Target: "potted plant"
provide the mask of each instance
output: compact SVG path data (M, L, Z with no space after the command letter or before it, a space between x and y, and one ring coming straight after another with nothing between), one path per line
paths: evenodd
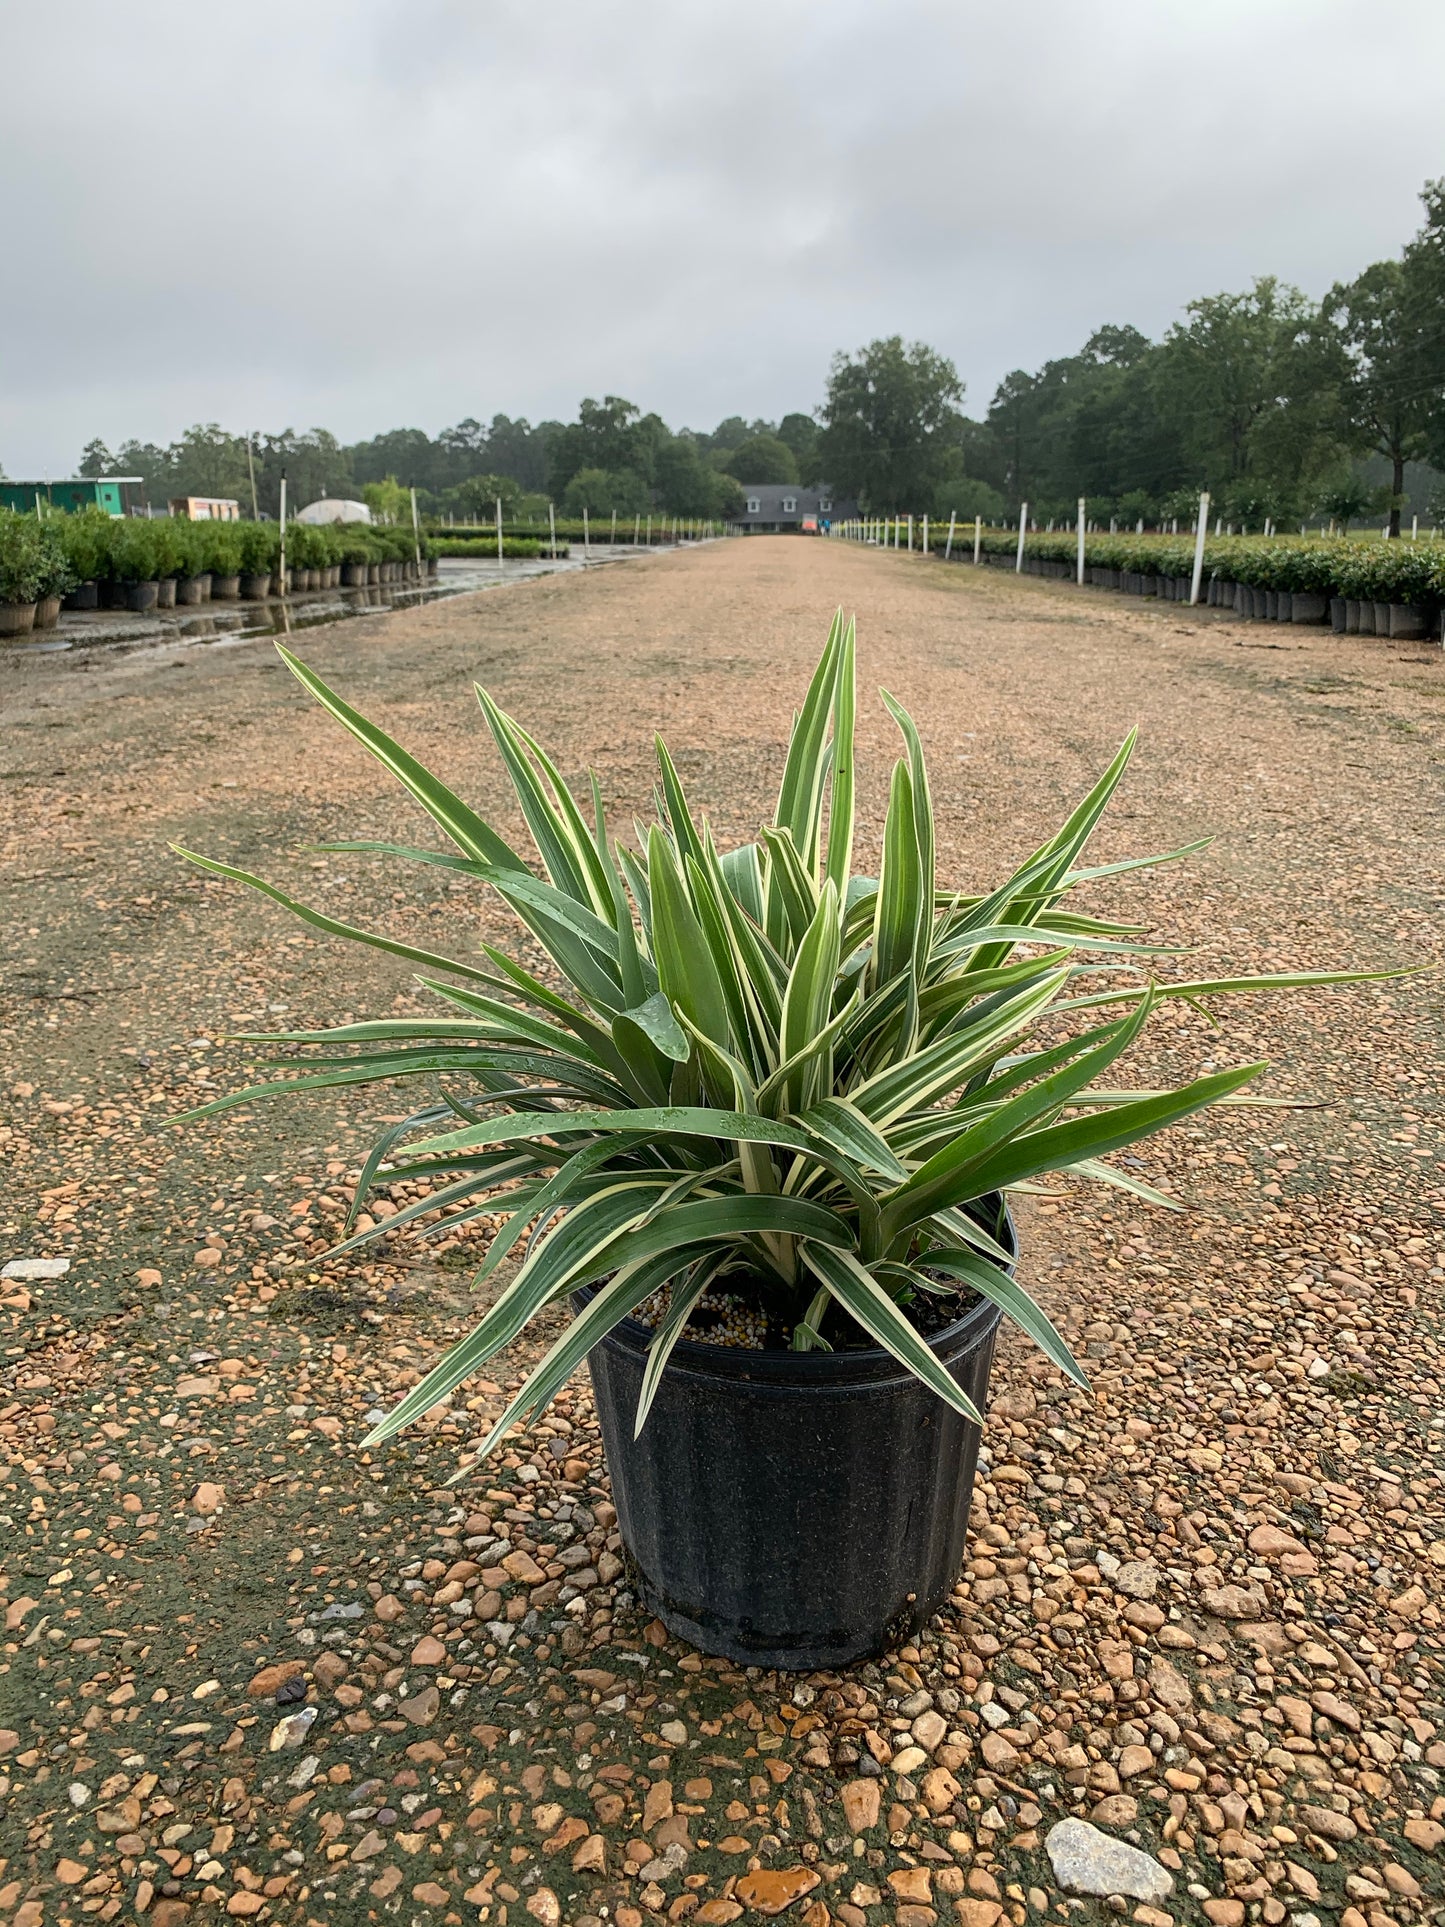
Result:
M149 519L148 524L154 556L158 591L157 605L160 609L176 607L181 579L190 577L192 544L191 533L193 525L186 521L167 516Z
M205 565L210 577L210 593L213 600L236 600L240 594L241 530L237 523L215 522L203 526L204 534L203 553Z
M74 585L65 597L65 607L78 610L93 610L99 606L99 584L108 578L110 571L110 549L113 519L100 508L87 507L65 517L61 527L61 536Z
M320 561L322 550L321 531L305 524L291 522L287 529L286 539L288 567L292 576L292 588L299 593L321 587Z
M279 533L274 525L259 522L241 524L238 538L240 578L239 589L242 598L248 600L265 600L271 591L273 572L278 565L278 552Z
M63 600L75 583L75 576L70 566L62 532L53 517L37 524L40 569L35 606L34 629L41 630L54 628L58 622Z
M364 586L368 579L368 559L371 548L369 537L361 525L341 525L337 534L338 547L341 559L339 582L346 587Z
M125 518L116 525L111 545L111 564L114 580L126 607L135 613L155 609L158 603L160 570L163 559L156 537L161 524L148 518Z
M35 517L4 510L0 515L0 638L28 633L34 625L36 603L45 577L46 559L41 543L39 525Z
M179 605L198 605L211 600L211 576L207 559L207 535L209 525L176 518L172 531L177 543L176 600Z
M638 851L607 838L596 783L585 811L541 746L484 693L479 698L535 846L540 869L284 649L297 679L399 778L456 847L451 855L357 842L332 847L411 856L497 890L551 961L550 982L488 944L479 962L450 960L347 927L226 864L195 858L214 874L250 884L319 927L416 962L438 1013L264 1038L299 1075L236 1093L191 1118L273 1092L443 1074L450 1088L384 1134L367 1163L352 1212L378 1177L428 1179L436 1189L386 1220L388 1229L445 1206L448 1222L503 1209L482 1273L521 1258L486 1315L370 1433L377 1445L450 1396L546 1307L573 1315L458 1475L474 1471L516 1422L536 1416L589 1357L623 1538L642 1600L676 1632L732 1659L772 1666L836 1666L876 1650L936 1612L958 1574L994 1335L1005 1312L1073 1379L1083 1376L1048 1317L1015 1280L1008 1191L1060 1169L1169 1203L1106 1156L1238 1091L1264 1067L1248 1063L1163 1091L1119 1091L1107 1079L1160 1000L1341 980L1316 974L1151 985L1130 930L1062 907L1087 879L1186 854L1081 869L1084 847L1130 759L1132 736L1057 834L987 895L960 895L935 884L933 821L922 744L906 711L883 697L901 733L876 879L853 874L854 641L840 617L794 723L775 814L758 841L722 854L659 742L660 812Z

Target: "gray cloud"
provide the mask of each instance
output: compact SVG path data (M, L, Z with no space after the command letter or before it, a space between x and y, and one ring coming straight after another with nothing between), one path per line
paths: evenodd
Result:
M980 412L1002 373L1070 350L1104 320L1162 331L1188 299L1274 271L1314 292L1399 247L1417 225L1419 184L1444 170L1436 133L1445 15L1432 0L1404 0L1387 15L1356 0L1120 0L1107 11L1051 1L1006 15L976 3L772 4L526 7L447 0L253 0L244 10L86 0L0 14L0 70L10 76L0 338L0 458L11 473L65 471L89 435L167 439L198 418L238 427L326 424L348 439L404 423L435 429L466 414L571 415L583 393L621 392L681 424L811 406L821 397L830 352L891 331L924 338L953 357Z

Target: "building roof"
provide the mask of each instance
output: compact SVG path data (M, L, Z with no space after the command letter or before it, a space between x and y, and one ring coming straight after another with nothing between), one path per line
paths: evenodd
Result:
M733 518L737 522L773 522L799 520L820 514L841 518L854 512L853 504L841 502L827 484L809 488L794 484L742 484L745 501L745 509Z
M796 503L800 513L814 513L823 499L832 500L832 491L827 487L806 488L796 484L741 484L748 500L758 499L761 511L780 509L785 499Z
M370 509L364 503L342 498L321 498L298 511L293 518L297 522L314 525L341 523L370 523L372 519Z

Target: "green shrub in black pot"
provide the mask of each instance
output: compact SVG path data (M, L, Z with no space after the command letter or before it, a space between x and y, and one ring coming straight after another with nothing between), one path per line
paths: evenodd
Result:
M0 510L0 637L24 634L33 629L36 603L46 582L51 559L35 516Z
M239 595L242 549L242 525L235 522L214 521L197 524L198 557L201 568L211 577L211 598L218 600L234 600Z
M111 573L111 552L114 521L105 511L95 507L88 507L58 519L58 535L64 547L69 572L74 585L66 591L69 606L80 608L97 607L99 585L109 580Z
M417 1079L443 1088L377 1141L353 1199L358 1213L375 1181L423 1180L432 1188L384 1227L441 1210L438 1234L484 1212L505 1212L479 1276L508 1267L501 1291L470 1332L369 1435L377 1446L453 1394L543 1311L572 1314L456 1476L470 1477L515 1424L536 1417L588 1358L621 1527L640 1597L676 1632L732 1659L782 1666L837 1665L874 1651L935 1613L958 1575L994 1337L1005 1313L1071 1378L1083 1376L1051 1321L1016 1280L1008 1193L1060 1170L1169 1204L1107 1156L1241 1090L1264 1066L1246 1063L1168 1090L1119 1090L1108 1079L1161 1000L1344 980L1315 973L1154 985L1132 930L1064 907L1091 878L1171 860L1166 856L1081 868L1086 844L1129 760L1132 736L1060 830L993 890L976 896L938 887L928 777L915 723L885 694L904 747L893 771L878 877L854 874L854 640L840 617L794 723L775 813L757 841L722 853L660 742L658 814L634 849L607 835L597 785L579 802L537 740L477 692L535 847L530 859L285 650L300 682L398 777L451 843L446 852L354 842L332 847L412 858L499 893L550 962L546 979L485 943L476 960L448 958L348 927L226 864L195 858L211 873L252 885L319 928L413 961L437 1013L265 1037L295 1074L221 1100L210 1112L272 1092Z
M279 594L285 586L272 580L279 565L279 528L271 523L249 522L240 525L238 534L240 579L239 588L241 596L246 600L262 599L274 590Z

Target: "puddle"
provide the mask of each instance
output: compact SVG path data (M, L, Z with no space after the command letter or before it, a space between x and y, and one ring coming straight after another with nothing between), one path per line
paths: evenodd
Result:
M183 645L223 646L297 633L313 627L425 604L437 600L504 586L550 574L572 572L618 563L643 555L675 553L672 549L621 546L554 560L544 557L498 563L441 558L437 577L423 584L398 584L315 591L254 603L222 603L135 615L119 610L65 611L56 629L5 644L6 656L142 650Z

